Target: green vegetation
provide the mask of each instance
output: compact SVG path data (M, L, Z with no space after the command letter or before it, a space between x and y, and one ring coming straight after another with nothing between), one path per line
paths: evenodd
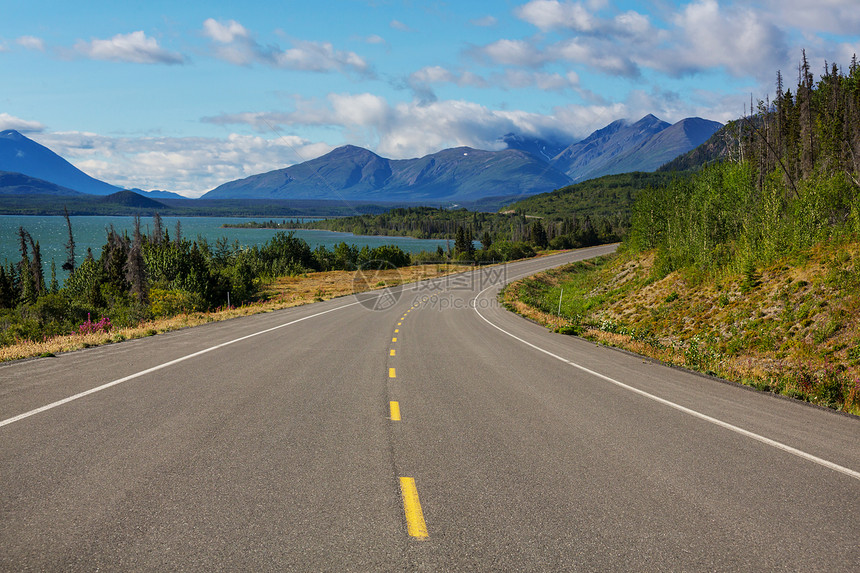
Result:
M532 247L562 249L616 242L625 229L613 226L610 220L603 217L573 216L555 221L544 221L539 218L516 213L491 213L473 212L463 209L453 210L428 207L393 208L385 214L365 215L300 223L284 222L253 223L240 225L271 228L308 229L321 229L365 235L408 236L417 238L454 239L460 229L472 240L480 240L484 248L476 254L470 251L469 257L476 256L478 261L498 260L513 260L507 252L511 244L527 244ZM458 254L464 249L457 249Z
M860 68L855 57L846 75L833 64L814 85L805 56L801 66L801 82L794 95L784 90L779 75L775 102L759 102L757 114L728 125L725 162L706 166L694 176L640 191L634 206L629 234L615 258L560 269L513 284L504 294L507 305L561 331L578 334L752 386L860 414L860 261Z
M551 192L533 196L508 205L505 210L544 218L549 221L560 221L572 216L581 217L599 217L608 219L615 228L624 229L628 227L633 205L639 192L644 189L664 186L676 178L685 176L684 174L635 172L616 175L609 175L568 186Z
M161 227L161 217L155 216L153 234L149 236L140 233L140 220L136 217L133 237L108 230L106 242L98 259L89 251L80 264L76 264L75 244L69 220L68 258L62 267L72 272L62 288L57 283L54 264L50 279L43 276L40 246L23 227L19 228L21 260L0 267L0 346L23 340L35 341L60 334L104 332L115 326L127 327L148 319L211 309L231 304L237 305L253 300L263 285L279 277L302 274L310 271L349 270L360 268L396 268L411 264L411 257L398 247L386 245L371 249L342 243L330 251L323 247L312 250L306 242L286 233L279 233L263 246L241 247L237 242L231 245L225 238L211 244L204 239L191 241L181 236L181 227L177 225L172 239Z

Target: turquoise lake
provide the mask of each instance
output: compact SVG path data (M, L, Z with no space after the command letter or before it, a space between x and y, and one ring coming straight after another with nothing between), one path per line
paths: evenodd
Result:
M56 264L58 280L62 283L66 275L60 267L67 257L65 246L68 240L68 232L64 216L20 216L0 215L0 265L20 260L18 230L22 225L40 245L46 280L50 277L50 265L52 258ZM162 226L173 237L175 233L176 223L180 221L182 236L192 241L202 236L211 243L222 237L227 237L231 244L236 240L243 246L262 245L279 231L270 229L251 229L223 228L222 224L255 221L266 221L271 218L207 217L162 217ZM364 236L320 230L296 230L294 235L305 240L312 249L320 245L330 248L341 242L372 247L387 244L397 245L406 252L435 251L440 244L444 249L447 243L443 240L429 240L404 237ZM133 217L89 216L71 216L71 222L75 243L76 259L79 264L90 247L97 259L105 242L108 228L112 225L119 232L127 231L131 235L133 227ZM141 225L143 233L148 235L152 228L152 218L141 218ZM279 223L284 218L275 218Z

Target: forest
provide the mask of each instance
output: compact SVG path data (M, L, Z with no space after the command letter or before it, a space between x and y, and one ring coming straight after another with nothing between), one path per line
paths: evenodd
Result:
M782 73L777 73L775 98L758 101L745 116L728 124L721 133L725 143L725 160L706 167L692 178L677 178L665 186L652 187L640 192L634 205L630 233L625 245L634 251L657 249L657 273L663 276L676 269L690 268L706 272L746 272L752 278L758 268L784 255L824 242L837 243L860 237L860 91L860 66L855 55L847 69L826 62L820 80L816 82L804 52L799 68L796 90L785 89Z
M393 209L381 214L370 214L297 223L288 221L278 222L251 223L235 226L295 229L324 229L361 235L407 236L425 239L453 239L460 229L482 245L486 249L494 243L506 242L519 243L526 242L540 248L567 249L616 242L626 230L626 220L588 214L571 213L553 218L545 218L526 215L522 212L508 211L501 213L491 213L429 207L406 207ZM508 260L503 257L495 256L495 260Z

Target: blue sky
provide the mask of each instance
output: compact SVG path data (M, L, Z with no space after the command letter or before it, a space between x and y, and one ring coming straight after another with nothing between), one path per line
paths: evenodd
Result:
M573 142L619 118L638 119L650 112L671 123L694 115L723 122L740 116L750 99L771 95L777 69L793 84L802 48L817 71L833 61L845 66L860 49L860 7L857 0L652 0L648 1L566 0L421 2L396 0L286 1L269 3L149 1L136 6L113 2L0 1L0 129L16 129L56 151L89 174L120 186L170 190L195 197L226 181L308 160L343 144L361 145L389 158L418 157L456 144L496 150L499 137L510 131Z

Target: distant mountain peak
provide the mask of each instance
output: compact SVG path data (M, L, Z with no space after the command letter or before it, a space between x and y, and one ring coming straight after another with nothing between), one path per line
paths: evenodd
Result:
M20 173L80 192L98 195L106 195L118 192L120 188L91 177L51 150L14 130L5 130L0 133L0 170Z
M689 118L672 125L650 113L634 123L627 120L618 120L601 129L596 131L580 142L571 145L553 159L551 164L576 182L611 174L635 171L654 171L664 163L704 142L721 125L716 122L711 122L697 118Z
M21 133L15 130L12 129L0 131L0 138L12 139L19 141L26 139Z

